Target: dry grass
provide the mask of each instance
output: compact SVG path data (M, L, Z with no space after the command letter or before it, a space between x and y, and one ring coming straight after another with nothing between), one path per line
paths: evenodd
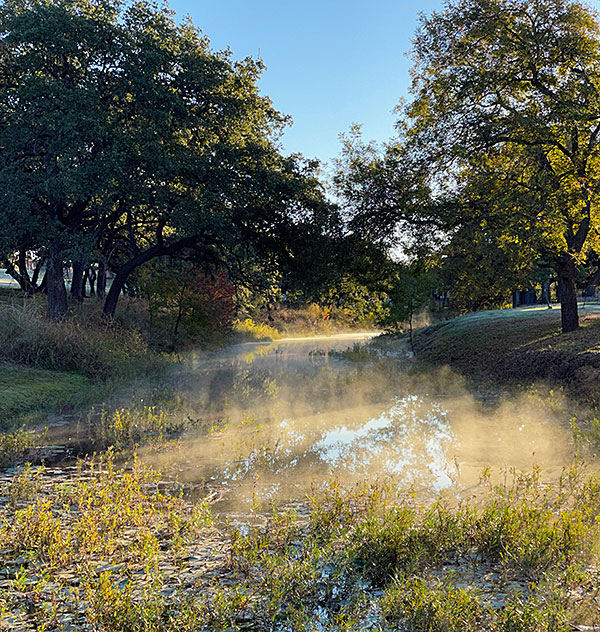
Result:
M43 309L34 304L17 305L0 304L0 361L44 369L63 371L78 371L92 378L106 378L133 361L138 363L147 356L147 347L141 336L137 332L113 324L109 325L101 321L99 316L76 314L61 322L52 322L45 317Z
M377 327L377 321L375 314L369 314L363 317L358 317L356 313L349 309L334 307L323 307L314 303L301 307L281 307L271 312L269 320L267 324L284 335L316 333L325 334L332 334L342 331L361 329L372 329Z

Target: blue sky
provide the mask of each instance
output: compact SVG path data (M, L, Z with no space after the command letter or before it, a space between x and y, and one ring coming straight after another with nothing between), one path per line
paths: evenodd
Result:
M214 49L231 48L235 58L260 55L267 67L260 84L262 92L270 97L279 110L294 117L294 124L283 136L285 152L297 152L326 161L338 155L340 147L338 136L355 122L362 124L365 138L383 141L392 136L395 117L392 111L402 96L408 96L410 60L407 55L420 11L427 13L442 7L442 0L423 0L419 3L402 0L306 0L302 1L270 0L170 0L170 6L181 16L190 14L195 24L210 38ZM589 4L598 8L600 4L598 0Z

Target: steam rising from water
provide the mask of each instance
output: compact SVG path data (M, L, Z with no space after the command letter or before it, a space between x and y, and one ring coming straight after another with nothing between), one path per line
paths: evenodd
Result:
M462 494L478 482L483 467L529 469L534 463L550 474L557 472L575 456L565 405L554 397L524 396L491 405L472 396L459 378L446 369L426 375L410 373L410 363L401 352L372 363L355 364L327 355L332 350L345 348L359 337L343 337L281 341L268 345L239 345L219 354L193 360L180 385L180 397L210 419L228 419L210 432L184 438L180 448L166 455L145 455L160 465L169 464L185 480L228 489L231 502L298 498L332 475L345 482L372 477L389 476L422 492Z

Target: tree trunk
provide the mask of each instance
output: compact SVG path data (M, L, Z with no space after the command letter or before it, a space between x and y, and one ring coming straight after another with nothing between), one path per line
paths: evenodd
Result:
M22 290L26 292L31 296L34 292L34 287L31 281L27 267L27 263L26 250L22 247L19 251L16 264L9 260L6 270L6 273L18 282Z
M588 280L584 294L585 297L594 297L596 294L596 289L600 281L600 266L596 271Z
M121 293L125 287L129 276L134 269L158 256L174 254L186 248L191 247L197 243L198 238L196 236L183 238L168 245L161 244L157 244L140 253L126 262L120 267L113 280L109 291L106 296L103 308L103 314L106 318L110 318L114 317L115 310Z
M411 349L413 356L414 358L415 356L415 352L413 336L413 314L411 310L409 318L409 336Z
M81 303L83 300L83 282L84 266L81 260L76 260L72 262L72 274L71 291L70 289L71 296L76 302Z
M82 279L82 296L84 300L87 296L87 286L89 278L89 268L85 268L83 272Z
M43 293L47 294L47 283L48 277L47 268L43 276L42 280L39 285L38 288L38 293Z
M31 280L32 284L34 288L34 293L43 291L43 287L45 276L45 274L40 285L38 285L39 276L44 263L44 259L40 257L36 262L33 272Z
M575 330L579 327L579 321L576 289L577 269L572 259L570 257L562 259L557 265L558 281L561 309L561 321L563 334Z
M112 280L111 286L106 296L103 307L103 316L110 318L114 317L115 310L121 293L125 285L128 276L131 270L126 271L122 267Z
M90 288L90 296L96 296L96 282L97 276L95 268L91 265L86 271L86 278ZM85 293L85 282L84 284L84 295Z
M111 286L106 296L103 308L103 315L111 319L114 315L119 298L126 285L128 277L135 268L156 256L155 252L159 250L157 245L131 259L121 266L112 281Z
M51 320L59 320L66 314L68 306L67 303L67 296L63 272L63 260L60 251L52 251L47 258L47 271L46 276L48 308Z
M105 298L106 290L106 264L100 261L98 269L96 285L96 290L98 298L103 299Z
M551 309L550 286L550 280L546 281L542 282L542 291L541 302L545 304Z
M176 322L175 322L173 334L174 344L175 345L178 334L178 332L183 313L184 296L186 288L186 282L184 281L182 285L179 297L178 312Z

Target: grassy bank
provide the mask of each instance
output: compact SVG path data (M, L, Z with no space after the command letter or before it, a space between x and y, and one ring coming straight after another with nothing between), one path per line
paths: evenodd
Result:
M166 356L152 351L140 332L116 322L104 322L97 308L74 309L62 322L52 322L45 316L45 307L35 301L0 302L0 429L6 430L43 422L48 414L68 411L85 406L139 377L165 365L167 361Z
M92 379L106 379L144 362L148 357L148 347L140 333L133 329L129 329L112 322L104 322L98 310L94 311L75 310L68 318L58 322L49 321L45 314L45 308L34 303L25 303L24 305L0 304L0 360L36 368L61 371L77 371Z
M414 345L417 358L424 363L437 366L448 365L465 377L499 383L504 385L542 381L551 385L564 386L574 395L596 403L600 401L600 314L588 308L588 312L582 311L581 328L568 334L561 334L559 309L496 310L466 315L417 330L414 335Z
M34 369L22 366L8 365L0 367L0 429L4 429L15 425L30 424L45 414L73 408L93 395L93 386L88 378L80 373Z

